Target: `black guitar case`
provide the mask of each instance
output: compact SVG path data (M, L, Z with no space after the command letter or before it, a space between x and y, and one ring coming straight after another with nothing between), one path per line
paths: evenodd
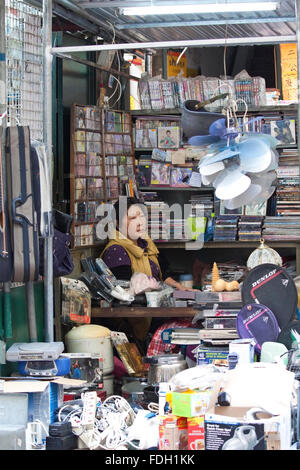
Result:
M9 223L8 213L7 208L7 197L5 184L6 182L5 167L4 148L2 140L3 133L3 129L0 125L0 282L9 282L12 277L12 267L13 263L12 258L13 257L12 253L10 236Z
M6 128L6 158L7 180L8 209L13 255L13 267L12 282L21 282L36 281L38 278L39 254L38 231L37 215L34 191L33 190L33 178L30 143L30 131L28 126L18 126Z

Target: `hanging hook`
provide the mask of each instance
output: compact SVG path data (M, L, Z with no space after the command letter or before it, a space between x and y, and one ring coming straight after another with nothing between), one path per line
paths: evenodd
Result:
M14 118L16 122L17 126L21 126L19 119L15 116L14 117Z
M176 62L176 66L177 66L181 58L188 48L186 47L185 47L179 56Z
M7 110L1 115L0 116L0 126L2 126L2 122L5 117L7 117Z

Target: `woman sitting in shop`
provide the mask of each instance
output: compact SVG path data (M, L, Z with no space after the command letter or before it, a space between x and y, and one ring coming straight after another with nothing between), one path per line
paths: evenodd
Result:
M143 273L176 289L185 290L191 290L165 274L164 263L161 259L157 248L152 240L146 233L146 218L141 204L136 198L127 198L123 197L121 203L119 199L113 206L115 212L113 213L114 227L110 236L110 240L101 254L103 260L117 278L121 280L130 280L133 273ZM151 322L151 318L137 318L130 321L134 331L135 336L139 339L144 339L148 332Z
M117 278L121 280L130 280L133 273L138 272L143 273L154 278L158 281L164 281L164 283L176 289L185 290L193 290L184 286L170 277L164 277L164 270L160 265L160 259L159 252L153 241L146 233L146 218L141 204L136 198L125 198L121 208L119 201L114 204L115 215L115 228L112 233L109 241L101 255L103 260Z

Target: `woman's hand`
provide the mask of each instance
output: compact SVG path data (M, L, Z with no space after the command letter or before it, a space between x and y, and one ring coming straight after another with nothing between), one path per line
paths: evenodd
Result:
M169 277L163 282L168 285L178 290L185 291L194 291L198 289L196 289L190 288L183 285L176 281L170 277Z
M179 286L175 288L182 291L196 291L197 289L192 288L184 286L185 285L179 284Z

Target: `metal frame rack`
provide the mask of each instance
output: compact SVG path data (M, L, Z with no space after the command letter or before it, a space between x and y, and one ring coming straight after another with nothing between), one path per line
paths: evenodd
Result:
M44 60L43 67L44 94L43 113L43 133L48 159L48 169L51 176L52 146L52 61L55 56L71 60L78 60L69 54L84 51L131 50L166 49L170 48L223 46L248 45L277 44L282 43L297 42L298 52L298 82L300 78L300 0L295 0L295 10L296 34L278 36L261 36L229 38L191 39L183 40L119 43L71 47L52 47L52 21L53 5L52 0L43 0L42 4L43 22L43 56ZM44 280L45 290L45 306L46 336L45 340L53 341L53 283L52 260L52 237L46 239L45 260L46 271ZM81 22L89 22L99 26L109 26L98 15L94 17L83 9L80 5L68 0L60 0L54 5L67 8L74 14L78 16ZM119 31L118 37L130 41L131 36ZM300 105L298 107L298 135L300 135ZM246 27L247 17L240 24ZM298 100L300 103L300 92L298 87ZM124 3L128 2L113 2L109 4ZM88 8L94 3L89 2ZM106 2L97 2L104 5ZM183 22L182 27L187 26ZM271 18L270 23L275 21Z

